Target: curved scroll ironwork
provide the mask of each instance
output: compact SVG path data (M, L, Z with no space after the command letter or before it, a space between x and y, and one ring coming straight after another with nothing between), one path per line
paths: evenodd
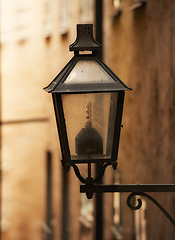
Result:
M87 177L86 179L82 177L78 167L74 164L70 165L72 166L77 177L82 183L89 184L94 184L98 182L103 176L106 168L110 165L112 164L108 162L104 164L99 168L99 170L97 176L95 178L89 177L91 178Z
M163 213L175 227L175 221L163 207L152 197L146 193L142 192L134 192L130 194L127 199L127 203L129 207L133 210L137 210L141 208L142 204L142 200L139 198L137 199L137 203L138 202L136 206L134 206L132 202L132 198L139 195L140 196L146 197L148 199L154 203Z
M81 176L79 169L75 164L70 165L72 166L77 177L82 183L87 183L87 180Z

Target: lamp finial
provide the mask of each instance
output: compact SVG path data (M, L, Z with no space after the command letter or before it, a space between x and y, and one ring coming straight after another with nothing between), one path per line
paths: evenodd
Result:
M86 51L84 50L91 51L97 51L101 49L101 44L97 43L94 39L93 34L93 24L77 24L77 37L74 43L73 43L69 46L69 50L72 51Z

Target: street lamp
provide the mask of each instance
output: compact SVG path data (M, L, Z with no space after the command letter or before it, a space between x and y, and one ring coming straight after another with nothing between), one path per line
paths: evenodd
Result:
M58 131L59 135L62 154L62 163L64 168L68 169L72 166L80 180L84 183L95 183L102 177L104 170L108 165L112 165L115 170L117 166L117 160L121 123L125 90L132 90L124 84L98 57L98 51L102 48L93 38L93 24L81 24L77 26L77 39L70 47L70 51L74 51L74 56L63 69L45 89L47 92L52 93ZM88 175L86 179L83 179L77 166L79 164L88 164ZM91 171L91 164L96 163L100 166L98 176L94 179L92 178ZM82 54L80 51L91 51L91 53Z
M62 161L63 167L69 170L72 166L76 175L84 185L80 186L80 192L85 192L88 198L92 198L93 193L104 192L130 192L127 201L128 206L135 211L140 208L142 204L141 199L138 199L138 203L135 207L131 201L134 196L140 195L147 198L153 202L167 216L171 223L175 226L175 221L157 201L145 192L175 192L175 184L144 184L112 185L106 185L98 184L104 173L107 166L112 165L116 170L122 115L125 91L131 89L124 84L98 57L98 52L101 47L93 38L93 24L82 24L77 26L77 39L70 47L70 51L74 51L74 56L48 86L44 88L47 92L52 93L56 119L62 154ZM87 164L88 168L87 178L83 178L78 167L79 164ZM98 174L93 178L91 172L91 164L98 164ZM81 51L90 51L92 54L83 53L82 55Z

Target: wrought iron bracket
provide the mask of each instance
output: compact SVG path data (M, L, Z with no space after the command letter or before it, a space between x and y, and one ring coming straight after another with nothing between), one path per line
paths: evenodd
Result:
M88 168L90 167L90 168L88 172L88 176L89 177L85 178L82 177L78 167L76 167L78 166L74 164L70 165L72 166L77 177L81 182L87 184L84 186L88 186L90 185L91 187L92 183L94 187L94 184L99 182L103 176L106 168L110 165L114 165L113 166L114 169L117 165L117 163L113 163L107 162L108 163L103 163L100 167L99 165L99 170L97 176L94 178L91 177L91 167L89 163Z
M174 226L175 226L175 221L165 209L152 197L146 193L144 192L175 192L175 184L139 184L119 185L113 185L88 184L84 185L80 185L80 192L82 193L86 193L88 199L92 198L94 192L95 193L100 193L98 192L107 193L117 192L119 193L126 192L130 192L130 194L127 199L127 203L129 207L133 210L139 210L142 205L142 201L139 197L137 200L138 204L137 205L133 205L132 201L132 198L139 195L145 197L150 200L158 207Z

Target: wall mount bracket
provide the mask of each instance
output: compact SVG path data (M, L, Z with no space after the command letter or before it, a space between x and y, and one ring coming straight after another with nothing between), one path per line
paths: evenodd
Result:
M93 193L110 193L115 192L122 193L126 192L130 193L127 199L127 203L129 207L133 210L137 210L141 208L142 204L142 201L139 197L137 200L137 205L133 205L132 201L132 198L139 195L145 197L154 203L162 212L169 220L173 225L175 228L175 221L165 209L160 205L158 201L148 194L145 192L160 192L164 193L171 192L175 192L175 184L136 184L122 185L124 184L118 185L110 185L90 184L80 185L80 192L82 193L86 193L87 197L87 198L91 199L93 195Z

